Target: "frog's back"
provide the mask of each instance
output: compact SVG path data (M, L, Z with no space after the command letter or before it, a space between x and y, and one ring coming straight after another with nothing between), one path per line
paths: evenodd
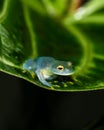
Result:
M36 69L43 69L48 67L51 66L55 59L52 57L38 57L35 61L36 65Z

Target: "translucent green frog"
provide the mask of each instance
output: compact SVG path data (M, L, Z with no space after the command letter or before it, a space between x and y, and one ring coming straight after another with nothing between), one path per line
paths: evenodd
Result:
M27 70L33 73L34 72L37 76L39 80L42 84L47 86L51 86L51 85L48 81L48 80L52 80L58 76L58 75L65 76L72 75L74 72L72 68L72 63L69 61L63 61L57 60L52 57L39 57L34 60L32 59L28 59L23 65L23 69L26 70Z

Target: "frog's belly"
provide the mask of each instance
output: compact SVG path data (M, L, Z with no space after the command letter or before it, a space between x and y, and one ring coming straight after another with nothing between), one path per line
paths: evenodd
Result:
M44 78L47 79L51 80L52 79L53 79L51 75L48 75L44 74Z
M42 70L42 72L44 79L51 80L55 78L56 76L50 72L45 70Z

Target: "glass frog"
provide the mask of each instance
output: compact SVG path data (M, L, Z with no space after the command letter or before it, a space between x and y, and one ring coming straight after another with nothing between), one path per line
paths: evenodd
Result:
M51 57L39 57L34 60L35 59L28 59L23 65L23 69L26 70L27 70L36 74L39 80L42 84L47 86L51 86L51 85L48 81L48 80L52 80L59 75L64 76L72 75L74 72L72 68L72 63L69 61L64 61L56 60L55 58Z

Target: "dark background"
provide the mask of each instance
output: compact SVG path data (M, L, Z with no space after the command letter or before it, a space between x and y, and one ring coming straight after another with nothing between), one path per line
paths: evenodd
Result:
M90 123L99 119L104 115L104 91L102 90L98 91L86 92L57 92L46 90L44 89L31 84L25 80L21 79L5 74L1 72L0 75L0 130L83 130L83 127Z

